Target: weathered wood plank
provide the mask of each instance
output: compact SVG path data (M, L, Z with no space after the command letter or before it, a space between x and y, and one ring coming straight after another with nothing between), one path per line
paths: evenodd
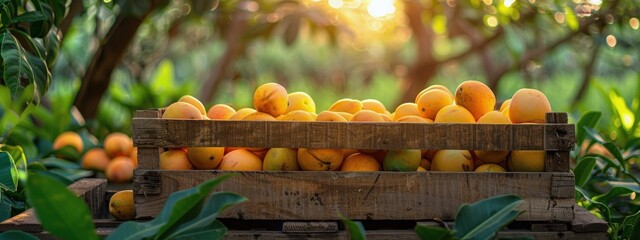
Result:
M255 230L251 231L243 230L230 230L224 238L228 240L250 240L283 239L342 239L346 240L350 239L349 234L345 231L341 231L337 233L289 234L273 231L265 231ZM523 230L505 230L498 233L497 238L522 237L530 237L539 240L561 240L568 239L597 240L608 239L607 232L589 233L576 233L568 231L550 232L534 232ZM367 239L374 240L378 240L419 239L414 230L374 230L365 232Z
M81 179L74 183L73 183L67 187L75 193L87 203L94 217L101 216L102 211L106 206L104 198L107 183L107 179L86 178L88 179ZM19 230L27 232L41 232L43 229L33 210L34 209L29 209L24 212L4 221L5 222L0 223L0 232L10 230Z
M99 178L88 178L84 179L80 179L67 187L74 192L78 196L82 198L86 203L90 210L92 214L93 218L102 218L106 217L103 210L106 206L105 196L105 192L107 187L107 180Z
M138 168L145 169L159 169L159 161L160 149L156 147L138 147Z
M559 148L569 149L573 147L575 143L575 128L554 128L558 125L547 125L546 132L547 137L544 143L554 146L563 146ZM545 163L545 172L568 172L570 169L570 158L568 150L561 151L559 150L551 150L546 152ZM553 124L566 124L568 121L568 117L566 113L560 113L556 112L546 114L546 122Z
M319 233L317 232L324 233L337 233L339 231L337 222L294 222L288 221L283 223L282 232L287 233Z
M231 209L220 217L225 218L260 220L306 220L313 221L340 220L336 217L338 212L351 219L366 220L426 220L437 218L445 220L453 219L457 210L461 204L474 202L491 196L503 194L515 194L520 196L527 202L520 207L527 211L517 219L531 221L545 221L549 220L568 221L573 220L574 197L572 191L567 192L555 191L555 185L563 186L573 184L572 173L494 173L382 172L234 172L238 174L220 185L218 190L236 192L248 198L249 201ZM135 191L137 217L152 217L157 215L169 195L178 190L192 187L205 180L224 174L224 172L202 170L178 171L137 170L135 180L147 175L160 175L160 194L156 195L140 191ZM159 186L148 186L149 182L136 182L141 188L153 189Z
M256 121L179 120L150 118L133 118L133 133L135 146L143 147L231 146L248 147L286 147L376 149L464 149L487 150L527 150L571 151L574 128L573 124L445 124L395 123L373 123L369 122L357 123L323 122ZM559 136L552 133L564 132L567 136Z
M577 207L575 210L575 217L574 221L572 221L571 225L571 229L575 232L606 232L608 228L607 222L595 216L591 213L585 209L581 207Z

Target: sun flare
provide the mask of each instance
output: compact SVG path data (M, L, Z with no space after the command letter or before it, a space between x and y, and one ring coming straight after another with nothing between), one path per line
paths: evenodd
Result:
M368 5L367 7L367 11L372 17L379 18L385 17L391 15L392 15L396 12L396 8L394 4L395 0L371 0Z

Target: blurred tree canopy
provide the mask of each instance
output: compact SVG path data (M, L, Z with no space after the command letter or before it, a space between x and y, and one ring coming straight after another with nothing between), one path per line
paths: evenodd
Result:
M305 81L314 89L331 88L340 91L354 84L370 84L382 75L394 80L399 94L390 94L394 105L411 100L427 85L436 82L450 82L454 85L470 78L484 81L496 92L505 85L503 79L518 79L528 86L547 79L571 76L571 81L579 81L575 89L556 89L565 95L570 93L573 107L582 99L594 78L599 75L620 78L639 70L640 4L637 0L523 0L471 0L467 1L451 0L281 0L267 1L245 0L150 0L138 1L116 0L90 1L68 0L66 6L66 14L57 27L61 43L61 52L56 66L52 68L54 83L70 81L78 88L74 104L86 118L95 118L109 88L114 82L125 81L146 86L160 74L172 74L174 83L195 82L187 87L193 94L207 104L219 100L222 95L228 96L234 85L239 83L256 84L260 81L277 81L285 84ZM133 107L162 107L162 102L139 98L149 103ZM4 76L2 84L8 85L8 80ZM27 5L38 1L25 1Z

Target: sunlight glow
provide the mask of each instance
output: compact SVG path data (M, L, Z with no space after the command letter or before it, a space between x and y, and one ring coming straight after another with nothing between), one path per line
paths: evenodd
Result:
M394 14L396 12L396 8L394 5L394 0L370 0L372 1L368 4L367 11L372 17L374 17L379 18Z
M629 24L632 29L637 30L640 26L640 22L637 17L636 19L635 17L629 20Z
M337 9L343 7L344 3L343 0L329 0L328 2L329 6L331 6L333 8Z
M554 15L554 19L559 23L561 24L565 22L565 17L564 13L560 12L556 12Z
M636 192L632 192L630 196L631 201L632 200L635 200L636 196Z
M616 46L617 42L616 37L612 35L608 35L606 38L606 42L608 46L612 48Z
M489 16L488 18L487 16L486 22L487 26L492 27L496 27L498 25L498 21L496 17L494 16Z
M504 3L504 6L508 8L512 6L515 1L516 0L506 0L502 3Z

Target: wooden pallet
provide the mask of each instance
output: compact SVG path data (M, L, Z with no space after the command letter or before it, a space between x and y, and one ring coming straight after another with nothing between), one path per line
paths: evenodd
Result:
M517 218L522 221L572 221L574 217L574 176L569 170L569 152L574 146L575 126L567 123L567 113L548 113L546 124L452 124L311 122L176 120L161 119L162 110L138 111L132 122L134 143L138 148L139 167L134 174L134 189L137 218L156 217L170 193L190 187L226 172L209 170L169 171L159 169L160 148L204 146L343 148L356 149L463 149L486 150L543 150L547 152L544 172L532 173L511 172L507 173L385 172L236 172L237 176L223 183L217 190L232 191L248 197L249 201L231 209L220 217L247 220L338 220L337 212L356 220L428 220L437 218L451 221L460 205L500 194L517 194L526 201L519 209L527 211Z
M272 220L256 220L220 219L230 229L224 239L350 239L348 235L340 221L320 222L309 221L299 222ZM582 208L577 206L575 213L575 219L570 222L526 222L518 221L513 223L498 233L498 237L517 237L528 236L537 239L574 239L579 238L585 240L607 238L607 224ZM99 236L106 237L123 222L111 219L105 214L108 203L109 191L105 191L106 187L106 179L82 179L68 187L80 197L85 200L94 216L93 222ZM367 239L417 239L413 228L416 224L429 225L435 225L442 224L432 221L423 222L409 221L375 221L369 220L362 223L366 226ZM30 233L41 239L56 239L43 229L33 210L28 210L0 224L0 232L11 230L18 230ZM452 225L451 221L444 224Z

